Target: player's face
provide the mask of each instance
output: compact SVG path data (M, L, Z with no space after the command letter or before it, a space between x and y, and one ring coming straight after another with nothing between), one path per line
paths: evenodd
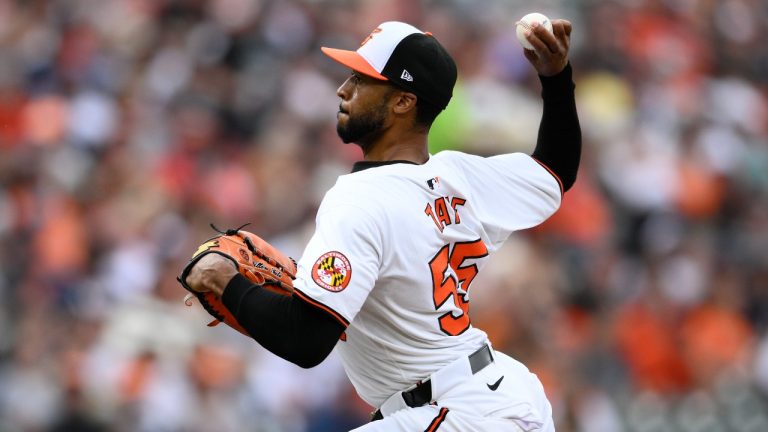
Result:
M337 133L344 143L356 143L365 148L377 139L380 135L387 122L389 97L393 90L391 86L385 82L355 72L338 88L337 95L342 99L337 116Z

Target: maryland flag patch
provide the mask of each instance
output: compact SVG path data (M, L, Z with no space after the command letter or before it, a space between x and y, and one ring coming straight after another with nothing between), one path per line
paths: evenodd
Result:
M340 252L332 251L324 254L317 260L313 267L312 277L315 283L326 290L333 292L339 292L343 290L348 286L352 273L351 265L348 259Z

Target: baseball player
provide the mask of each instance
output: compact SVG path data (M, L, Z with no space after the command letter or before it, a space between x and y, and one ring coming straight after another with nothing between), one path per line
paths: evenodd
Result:
M343 141L361 146L365 159L355 164L351 173L340 177L321 202L316 219L316 229L299 262L294 295L284 297L254 284L238 273L230 261L215 254L206 255L191 269L186 282L195 290L221 294L223 302L253 338L276 355L306 368L318 365L336 346L348 376L362 399L376 409L372 420L357 431L554 431L551 409L538 378L518 361L493 349L485 333L471 324L469 305L475 277L490 257L512 232L541 224L559 207L562 195L575 181L580 156L581 138L568 53L571 23L554 19L552 33L535 26L526 37L536 49L524 52L540 76L544 108L536 147L532 155L514 153L485 158L453 151L429 155L427 137L432 120L448 105L457 74L453 59L432 35L402 22L385 22L374 30L356 51L322 48L324 53L352 70L350 75L338 89L337 132Z

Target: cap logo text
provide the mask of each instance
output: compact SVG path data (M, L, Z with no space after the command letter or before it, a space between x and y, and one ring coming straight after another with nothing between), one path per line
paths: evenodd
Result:
M404 69L402 73L400 78L407 81L412 82L413 82L413 78L409 72L408 71Z

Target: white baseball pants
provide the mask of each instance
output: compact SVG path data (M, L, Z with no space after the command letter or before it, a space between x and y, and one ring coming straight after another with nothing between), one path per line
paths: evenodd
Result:
M494 362L443 394L438 396L435 404L413 408L405 407L377 421L369 423L354 430L354 432L412 432L416 431L433 432L555 432L551 406L546 398L541 382L523 364L500 352L494 351Z

